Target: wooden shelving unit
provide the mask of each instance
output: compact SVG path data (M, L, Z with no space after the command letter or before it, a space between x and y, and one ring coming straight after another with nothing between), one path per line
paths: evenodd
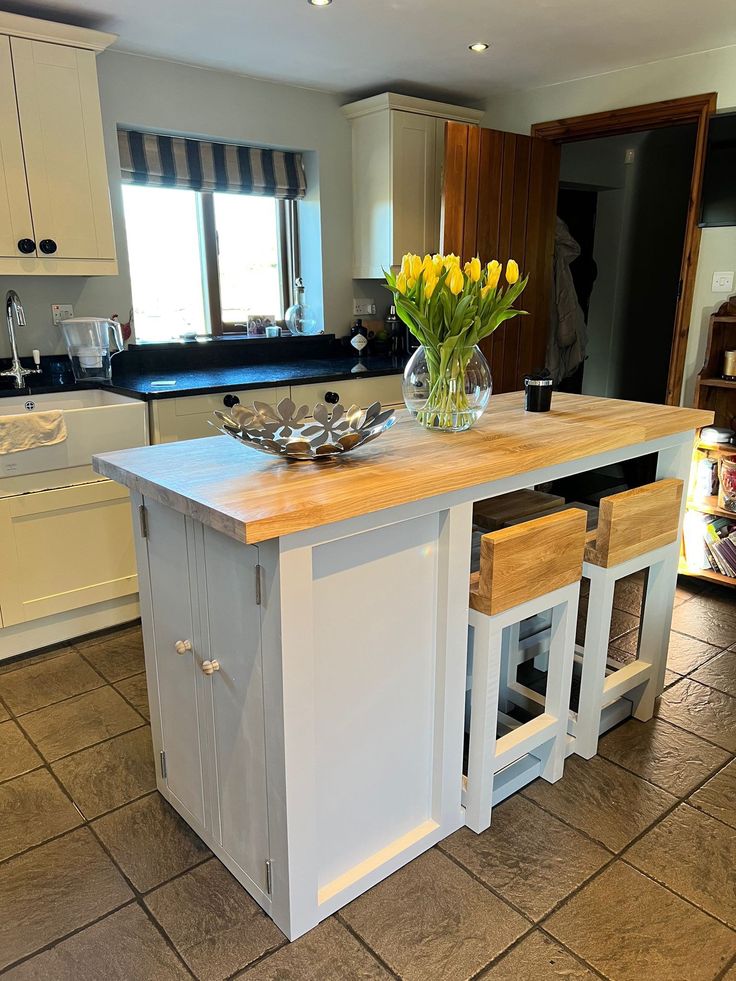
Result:
M723 364L723 355L726 350L736 349L736 295L733 295L711 316L704 363L698 378L695 393L695 407L710 410L715 413L714 425L736 429L736 381L721 377ZM719 507L717 497L709 497L701 500L689 499L687 503L688 510L732 519L736 524L736 514ZM731 587L736 587L736 580L713 570L690 570L682 556L679 570L681 574ZM710 455L731 455L736 457L736 447L723 447L709 451Z

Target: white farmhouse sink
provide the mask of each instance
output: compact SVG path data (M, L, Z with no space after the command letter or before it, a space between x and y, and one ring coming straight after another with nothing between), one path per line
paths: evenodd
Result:
M147 414L145 402L104 390L82 390L68 392L0 397L0 420L7 415L26 415L30 417L36 412L58 409L64 412L68 438L63 442L8 454L0 454L0 477L31 474L69 468L90 466L92 456L97 453L140 446L147 443Z

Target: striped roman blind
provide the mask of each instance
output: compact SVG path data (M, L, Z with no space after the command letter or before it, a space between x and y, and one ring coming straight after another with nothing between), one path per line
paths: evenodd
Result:
M301 153L161 135L118 129L118 140L123 182L189 189L247 194L286 199L302 199L306 192L306 181Z

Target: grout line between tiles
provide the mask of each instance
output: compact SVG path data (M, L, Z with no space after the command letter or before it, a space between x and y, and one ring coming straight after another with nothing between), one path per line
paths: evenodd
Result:
M342 910L347 907L343 907L334 914L335 918L346 930L392 977L398 981L402 981L401 975L396 972L371 946L351 925L344 917Z
M136 900L144 915L161 937L168 948L172 950L176 958L190 976L196 980L196 976L177 949L175 945L163 927L156 919L150 910L139 895Z

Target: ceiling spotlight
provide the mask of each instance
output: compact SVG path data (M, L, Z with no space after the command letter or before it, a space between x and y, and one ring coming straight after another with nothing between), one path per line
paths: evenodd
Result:
M469 45L469 50L476 53L480 53L484 52L489 48L489 44L484 42L475 42ZM313 0L309 1L313 3Z
M332 2L332 0L308 0L308 4L318 7L324 7L330 5Z

